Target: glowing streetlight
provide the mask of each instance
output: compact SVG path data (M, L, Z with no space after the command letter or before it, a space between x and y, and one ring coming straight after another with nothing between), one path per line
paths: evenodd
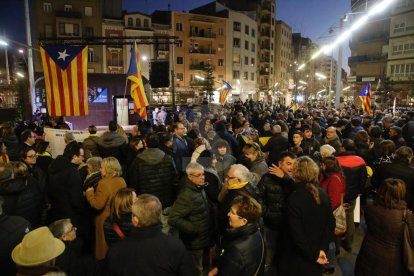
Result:
M17 72L16 75L21 78L24 78L24 76L21 72Z
M316 76L319 78L324 80L328 78L324 75L320 73L316 72L315 75Z
M23 49L19 49L18 51L20 54L24 54L24 50Z
M305 67L305 63L304 63L300 65L297 70L298 71L304 68Z
M307 85L307 82L303 81L304 80L299 80L299 83L306 85Z
M144 55L140 58L144 61L147 61L148 59L149 58L145 55Z
M196 79L204 81L205 79L205 78L198 75L195 75L195 77Z
M350 89L350 86L346 86L348 87L343 88L343 91L346 91Z
M0 39L0 45L3 46L8 46L8 45L7 41L6 41L2 39Z

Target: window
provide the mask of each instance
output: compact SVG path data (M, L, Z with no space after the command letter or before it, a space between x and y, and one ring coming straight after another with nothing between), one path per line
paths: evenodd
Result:
M255 52L255 45L253 42L251 45L251 52Z
M394 28L394 32L404 32L405 30L405 23L401 23L399 24L395 24Z
M54 25L46 24L44 26L44 37L47 38L53 37L53 26Z
M251 81L254 81L255 79L255 73L251 73Z
M236 54L234 54L233 57L233 64L240 64L240 55Z
M85 16L89 16L89 17L93 15L92 7L85 7L84 10Z
M184 74L182 73L177 73L176 78L177 76L177 81L183 81L183 78Z
M391 65L391 75L394 76L410 76L414 75L414 63L410 64L399 64Z
M52 11L52 4L48 2L44 2L43 5L43 11L46 13L51 13Z
M246 70L244 73L244 80L248 80L248 73Z
M224 60L222 59L218 59L218 66L224 66Z
M238 48L240 48L240 39L238 38L233 38L233 47Z
M249 26L247 25L245 25L245 34L249 35Z
M251 31L251 36L254 37L255 37L255 29L252 28Z
M270 62L273 62L273 55L271 55L270 58Z
M246 55L244 58L244 64L247 65L248 65L249 59Z
M130 27L134 26L133 25L133 18L129 18L127 19L128 21L127 25Z
M178 40L176 46L178 48L182 48L183 46L183 41L182 40Z
M122 66L122 63L120 57L120 52L118 51L112 51L110 55L111 59L108 65L111 66Z
M94 35L94 31L93 27L85 27L85 36L88 37L93 37Z
M93 62L95 61L94 54L94 49L92 48L88 48L88 62Z
M273 50L273 43L271 43L271 50Z
M183 29L182 23L176 23L176 31L182 31Z
M59 34L62 35L70 35L79 36L79 24L61 23L59 23Z
M75 36L79 36L80 34L80 30L79 26L80 28L79 24L73 24L73 35Z
M71 12L72 10L72 5L64 5L64 11L67 12Z
M219 28L218 33L220 36L224 36L224 28Z
M274 36L274 31L272 30L271 35L272 39Z
M251 58L251 66L255 66L255 58Z
M233 30L236 31L241 31L241 23L239 22L233 22Z
M240 79L240 71L233 71L233 79Z
M183 59L184 61L183 57L177 57L177 64L183 64Z
M249 48L249 41L245 40L245 50L248 50Z
M140 28L141 26L141 19L140 18L136 18L136 22L135 23L136 27Z
M149 20L148 19L144 19L144 28L149 28Z

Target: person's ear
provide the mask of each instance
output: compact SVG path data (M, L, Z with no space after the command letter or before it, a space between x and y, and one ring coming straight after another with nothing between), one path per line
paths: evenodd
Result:
M139 224L139 218L137 216L133 215L132 214L132 219L131 220L134 227L137 227Z
M242 218L242 226L246 225L248 222L249 221L245 218Z

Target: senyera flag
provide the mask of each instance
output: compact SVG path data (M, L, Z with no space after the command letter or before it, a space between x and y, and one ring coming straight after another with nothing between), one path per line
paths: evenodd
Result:
M130 90L131 96L134 101L134 109L137 114L142 118L146 120L147 118L146 106L149 106L148 101L146 96L142 78L142 74L140 62L140 58L136 41L135 40L131 50L131 58L129 67L127 75L129 80L131 81Z
M367 83L367 84L364 89L363 89L359 95L359 97L362 103L362 107L364 112L369 114L371 111L371 87L370 83Z
M48 46L44 46L40 48L46 87L46 93L48 113L52 116L81 116L88 115L87 79L87 72L88 50L88 46L60 45L52 45Z

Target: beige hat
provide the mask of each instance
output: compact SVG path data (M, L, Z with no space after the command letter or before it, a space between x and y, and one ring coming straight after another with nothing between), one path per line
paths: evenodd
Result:
M24 266L35 266L49 261L53 259L62 254L65 248L65 244L60 240L54 237L50 231L47 227L40 227L26 234L23 238L22 242L16 246L13 250L11 255L13 260L17 265Z

